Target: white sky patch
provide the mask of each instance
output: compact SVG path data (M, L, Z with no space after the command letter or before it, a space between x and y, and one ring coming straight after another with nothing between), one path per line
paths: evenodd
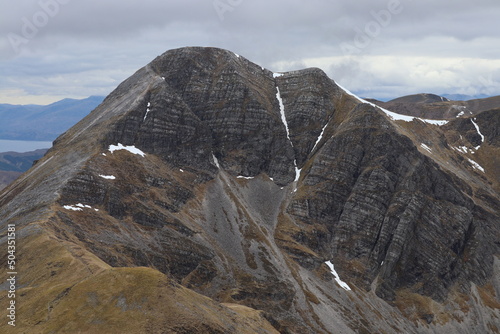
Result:
M468 159L469 163L470 162L474 169L478 170L484 173L485 173L485 171L483 167L481 166L476 162L474 160Z
M111 175L103 175L99 174L100 177L106 179L111 180L115 180L116 178L115 176Z
M273 73L273 78L275 78L280 77L284 75L283 73Z
M500 83L498 79L498 68L500 68L500 60L494 57L477 57L477 52L470 50L464 50L463 45L457 49L454 55L433 54L429 52L425 55L408 55L403 50L415 47L415 40L409 39L407 44L396 43L398 50L390 56L375 54L370 55L364 53L358 57L340 55L323 57L308 58L301 60L305 67L319 67L326 71L332 79L340 82L362 96L372 96L379 99L389 99L424 92L432 92L436 94L453 93L472 95L480 94L497 95L500 88ZM433 37L419 43L451 46L452 44L458 46L458 39L447 39L442 41ZM290 66L284 63L279 69L283 71L289 70ZM471 51L475 56L467 56ZM487 39L481 41L486 44ZM387 54L387 47L383 53Z
M429 152L430 153L432 153L432 151L430 147L423 143L421 145L422 149L423 148Z
M484 143L485 139L484 135L482 134L478 125L472 118L471 121L475 127L478 133L481 137L482 143ZM481 145L480 145L475 148L477 150L479 149Z
M119 145L111 145L109 146L109 150L112 154L115 151L121 150L125 150L133 154L140 155L143 157L145 156L145 153L139 149L134 146L125 146L120 143L117 144Z
M334 275L336 281L341 287L347 291L350 291L351 289L348 284L341 280L337 272L335 271L334 266L331 262L332 261L328 261L324 263L327 264L331 271L332 275Z

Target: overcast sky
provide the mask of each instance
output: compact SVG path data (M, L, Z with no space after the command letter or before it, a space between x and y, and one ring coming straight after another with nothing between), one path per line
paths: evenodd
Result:
M46 104L66 97L81 98L93 95L107 95L123 80L167 50L185 46L214 46L231 50L272 71L285 71L318 66L340 84L361 96L385 99L420 92L500 95L500 0L437 0L166 0L37 0L3 1L0 6L0 103L25 104L29 103Z

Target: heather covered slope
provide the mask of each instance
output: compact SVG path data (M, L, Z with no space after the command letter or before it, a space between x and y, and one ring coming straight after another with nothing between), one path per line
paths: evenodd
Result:
M445 332L482 333L499 329L499 176L495 161L498 154L498 112L484 112L472 118L461 117L440 126L414 118L398 118L347 93L318 69L275 74L228 51L210 48L185 48L166 52L120 85L97 109L57 139L54 146L44 158L0 195L2 237L9 222L18 229L19 263L19 328L48 332L53 329L70 332L78 322L67 321L84 314L83 329L89 332L115 332L132 322L134 332L154 332L233 333L243 328L260 328L262 333L277 331L284 333L371 333L376 332L435 333ZM334 274L349 285L350 291L340 287ZM39 254L39 261L32 261L29 254Z

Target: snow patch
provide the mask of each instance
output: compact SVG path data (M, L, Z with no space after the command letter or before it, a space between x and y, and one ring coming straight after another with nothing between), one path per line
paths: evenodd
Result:
M342 281L339 276L337 272L335 271L334 266L331 262L332 261L328 261L324 263L327 264L331 271L332 275L334 275L336 281L341 287L347 291L350 291L351 289L348 284Z
M474 169L478 170L484 173L485 173L485 171L483 167L481 166L476 162L474 160L468 159L469 163L470 162Z
M280 93L279 87L276 87L277 89L276 97L279 103L280 108L281 120L285 127L288 140L290 141L289 130L285 114L284 106Z
M111 180L115 180L116 178L115 176L111 175L103 175L99 174L99 176L105 179Z
M478 125L472 118L471 121L475 127L478 133L481 137L481 143L484 143L485 139L484 135L482 134ZM481 145L480 145L475 148L477 150L479 149Z
M447 120L434 120L428 119L416 118L426 123L432 124L440 126L446 125L449 121Z
M110 145L109 147L109 151L112 153L114 153L114 151L123 150L125 150L133 154L140 155L143 157L145 156L145 153L139 149L134 146L125 146L120 143L117 144L119 145Z
M149 102L148 102L146 111L145 115L143 119L143 121L145 121L147 117L149 112L150 112L151 103Z
M218 160L212 152L213 163L214 161L215 166L219 169L220 169L220 165Z
M87 208L92 209L92 207L88 205L84 205L80 203L79 203L75 205L67 205L63 206L65 209L75 211L83 211L84 208ZM99 211L99 209L94 209L95 211Z
M430 153L432 153L432 151L430 147L423 143L421 145L422 149L423 148L429 152Z
M65 205L64 208L68 210L77 211L83 211L83 209L81 208L69 205Z
M179 169L180 171L180 172L184 173L184 170L183 169Z
M468 148L465 146L462 146L458 147L453 147L451 148L462 153L467 154L468 152Z
M300 170L297 166L296 159L294 160L295 168L296 176L294 181L297 182L299 180L301 172L301 168Z
M276 87L277 90L276 97L279 103L280 109L281 118L286 130L287 137L289 141L292 148L294 147L290 137L288 125L285 113L284 105L281 97L279 87ZM294 181L295 183L299 180L301 171L302 170L298 168L296 159L294 159L294 166L296 174L295 180ZM294 193L297 189L295 184Z
M324 132L329 122L329 120L324 126L322 129L322 130L316 142L311 151L312 152L314 151L317 145L318 145L322 138L324 134Z
M273 78L275 78L280 77L284 75L283 73L273 73Z
M254 177L249 177L241 176L237 176L237 179L248 179L246 180L254 179Z

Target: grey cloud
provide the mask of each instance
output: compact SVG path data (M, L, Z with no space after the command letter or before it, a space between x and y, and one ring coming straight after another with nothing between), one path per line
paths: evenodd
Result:
M311 0L275 0L202 0L196 1L174 0L123 0L89 1L66 0L39 30L27 43L20 45L21 53L16 53L7 37L10 32L22 36L22 23L29 21L48 4L64 0L28 0L11 2L6 10L0 11L0 56L2 76L0 95L5 86L50 94L60 90L58 80L45 80L58 77L68 80L71 74L80 78L81 90L71 82L64 87L70 96L74 86L74 96L83 91L91 92L93 87L102 92L105 86L110 90L135 70L168 49L190 45L215 46L230 49L272 70L296 69L311 58L347 56L342 46L365 42L349 59L326 64L324 68L334 79L348 80L360 91L362 84L370 85L372 91L378 86L377 94L387 93L396 86L410 83L392 75L380 79L380 73L368 68L363 57L378 55L475 58L498 59L500 44L500 31L496 28L500 10L497 0L462 1L396 0ZM103 76L103 83L99 84L95 73ZM391 6L397 10L384 18ZM44 85L36 88L34 83L44 81ZM367 37L366 29L370 28L372 35ZM414 89L421 89L420 85L414 84Z

